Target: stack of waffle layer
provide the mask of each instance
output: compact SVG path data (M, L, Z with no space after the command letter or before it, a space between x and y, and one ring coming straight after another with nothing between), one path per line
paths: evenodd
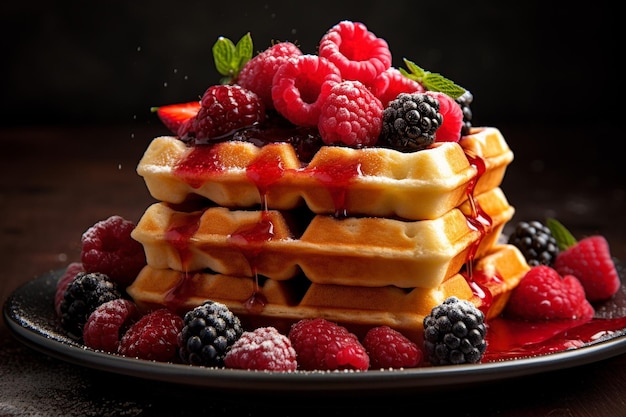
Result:
M450 295L472 301L490 317L497 316L528 267L516 247L498 243L501 232L514 213L500 186L513 154L496 128L478 128L458 142L437 143L428 149L408 154L385 148L356 149L324 145L308 163L300 160L294 147L286 142L258 146L250 142L230 141L192 147L173 137L157 137L151 143L137 167L156 203L148 207L132 234L144 247L148 263L127 291L145 309L164 306L183 312L207 300L223 302L250 327L271 325L285 331L291 323L304 318L323 317L344 325L357 333L385 324L418 341L421 337L423 317Z

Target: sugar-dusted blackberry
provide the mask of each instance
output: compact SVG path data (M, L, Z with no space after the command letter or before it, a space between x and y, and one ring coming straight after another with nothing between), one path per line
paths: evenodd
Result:
M119 298L122 298L122 294L116 283L111 280L106 274L98 273L79 272L75 278L67 287L60 305L61 319L62 324L65 329L76 336L82 336L82 330L87 320L93 311L103 303Z
M433 365L443 365L473 363L478 363L482 358L487 346L486 338L486 327L484 323L484 314L471 302L452 296L446 299L443 303L433 308L430 314L424 318L424 348L429 362Z
M380 139L383 146L389 146L398 150L411 152L426 148L434 142L436 132L443 122L443 118L439 111L439 103L437 99L424 93L400 93L396 99L391 101L383 112L383 125Z
M202 304L187 312L184 317L184 326L178 336L178 347L179 355L182 361L191 365L212 366L224 367L224 358L233 345L244 333L239 318L223 304L208 300Z
M463 136L468 135L472 126L472 121L473 113L472 115L471 105L473 101L473 97L472 93L467 89L462 95L455 100L459 105L462 111L463 115L463 123L461 133Z
M552 266L559 253L559 248L556 239L552 234L548 226L539 221L523 221L518 223L509 238L508 243L517 247L525 257L529 266L545 265Z

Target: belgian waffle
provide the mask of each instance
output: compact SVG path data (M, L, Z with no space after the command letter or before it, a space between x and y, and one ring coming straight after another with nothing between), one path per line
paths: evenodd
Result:
M155 138L148 147L137 168L137 172L143 177L150 193L156 200L177 204L196 198L206 199L219 206L231 208L250 208L261 205L266 208L278 210L290 210L304 204L315 214L333 214L339 212L354 216L398 217L410 220L437 219L466 200L469 186L477 195L500 185L507 166L513 159L513 154L500 132L495 127L476 128L456 144L451 142L437 143L427 150L409 153L383 148L356 149L336 146L323 146L308 164L299 160L293 147L288 143L273 143L260 147L245 141L227 141L207 146L190 147L175 137L167 136ZM484 173L476 163L484 164ZM479 157L473 161L468 156Z
M389 325L417 341L421 338L423 317L450 295L473 301L489 318L501 313L511 291L529 268L516 247L497 243L503 227L515 214L500 187L506 168L514 157L503 137L496 128L475 128L457 143L436 143L427 150L410 153L381 148L356 149L324 145L309 162L300 161L293 146L285 142L260 146L244 141L229 141L192 147L171 136L154 138L137 167L152 196L160 201L148 207L131 235L145 247L147 265L127 291L143 309L165 306L183 312L209 299L225 303L251 327L272 325L284 330L293 322L303 318L323 317L346 325L356 332L377 325Z
M476 196L475 201L486 223L477 225L474 205L468 200L434 220L411 221L372 217L337 218L331 215L314 215L308 224L289 227L297 220L277 210L232 210L222 207L211 207L192 212L178 211L163 202L156 203L147 209L131 235L144 246L148 265L158 269L171 269L184 272L208 270L221 274L250 277L262 275L273 280L287 280L302 272L312 283L370 287L392 285L403 288L434 288L439 286L444 280L457 273L470 256L479 258L489 251L498 238L505 223L512 218L514 211L499 187Z
M474 263L471 274L464 270L453 275L434 288L417 288L403 289L390 285L379 287L332 285L312 283L302 275L283 281L264 279L257 281L251 278L205 272L184 272L145 266L135 281L127 290L142 309L150 309L163 306L183 312L190 309L208 299L224 303L234 312L240 316L246 326L272 325L286 331L291 323L304 318L322 317L343 324L356 333L361 333L374 326L387 325L400 331L418 342L422 336L424 316L429 314L432 308L449 296L454 296L471 301L485 312L487 318L495 317L502 311L511 291L518 283L529 268L519 250L511 245L496 245ZM481 291L474 291L475 286L481 287Z

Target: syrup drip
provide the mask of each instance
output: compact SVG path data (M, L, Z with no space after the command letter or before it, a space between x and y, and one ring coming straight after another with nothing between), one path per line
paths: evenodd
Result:
M484 160L480 157L471 155L466 151L465 153L469 163L476 168L477 173L469 182L466 191L467 198L471 209L471 214L466 216L468 227L472 230L479 232L480 236L470 247L466 262L466 269L463 275L471 288L474 295L482 300L481 309L486 315L493 301L493 296L485 282L491 280L501 279L495 276L490 279L483 274L477 274L474 270L473 266L476 253L482 240L492 225L492 220L488 214L481 208L475 197L475 188L478 181L486 170ZM478 282L479 280L484 282Z
M214 145L194 146L189 153L174 167L174 174L194 188L200 188L204 183L208 175L223 171L225 168L219 158L219 153Z
M239 249L249 262L254 278L254 290L243 306L249 311L259 313L263 310L267 302L266 298L263 294L259 282L259 277L257 268L259 256L263 249L263 243L271 240L274 236L274 226L269 215L267 198L269 187L281 178L285 171L283 163L277 156L266 155L257 159L246 168L247 178L254 182L259 192L262 207L261 218L257 224L239 230L229 237L230 242Z
M254 182L260 194L262 207L264 211L268 211L267 196L269 187L283 176L285 171L282 161L278 157L269 155L267 156L258 158L251 164L247 167L246 174L249 179Z
M486 316L493 302L493 296L489 288L500 284L504 281L497 273L490 276L481 271L475 271L471 277L469 276L467 271L463 271L463 275L471 288L474 295L475 296L482 300L480 309Z
M347 190L353 178L362 175L361 168L361 163L358 161L338 161L337 163L321 166L317 166L309 170L310 174L317 180L325 186L329 192L332 199L335 210L334 216L337 218L344 218L348 216L346 205L346 198Z
M259 257L263 250L264 243L272 239L274 235L274 225L270 218L268 210L263 210L259 221L251 225L244 226L229 236L229 241L231 245L238 248L247 260L251 268L254 279L254 291L244 304L247 310L254 312L261 312L265 306L267 301L261 290L259 283L259 278L257 269Z
M201 211L191 216L175 213L170 220L170 224L165 234L165 239L171 247L173 247L178 253L182 268L185 272L181 273L178 283L166 294L165 299L167 305L176 310L180 303L180 300L184 300L184 294L188 293L187 289L189 278L188 268L192 255L189 246L190 239L198 230L202 213Z

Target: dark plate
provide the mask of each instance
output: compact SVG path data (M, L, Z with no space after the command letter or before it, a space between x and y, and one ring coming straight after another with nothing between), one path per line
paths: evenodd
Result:
M38 351L71 363L100 370L154 380L204 387L245 390L336 391L415 389L431 390L476 383L501 380L578 366L606 359L626 352L626 329L614 332L608 337L580 348L527 358L469 365L414 368L402 370L389 370L358 372L305 372L277 373L208 368L134 359L92 350L68 337L61 328L53 307L56 283L63 271L51 271L21 286L6 301L3 312L8 327L19 340ZM626 291L623 287L614 300L596 309L597 313L603 317L626 317Z

